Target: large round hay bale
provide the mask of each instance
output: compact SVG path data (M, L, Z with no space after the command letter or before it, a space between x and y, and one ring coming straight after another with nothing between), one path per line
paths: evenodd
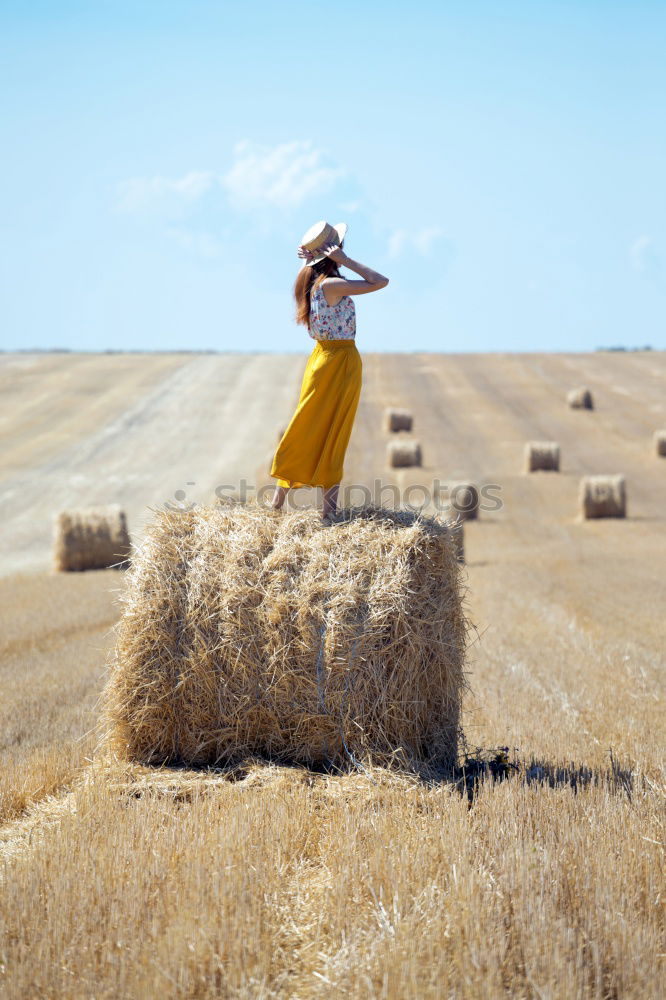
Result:
M475 484L466 482L460 482L451 487L449 504L452 514L456 516L459 520L474 520L478 519L479 502L479 490Z
M413 428L413 416L409 410L401 408L387 407L384 411L384 428L386 432L395 433L393 432L406 431L411 432Z
M581 478L579 489L579 500L581 507L581 514L584 519L607 517L615 517L622 518L626 517L626 484L625 477L619 473L614 475L592 475Z
M659 457L666 457L666 430L658 430L654 432L653 438L656 454Z
M418 441L410 440L393 440L388 442L387 447L387 462L390 467L410 467L421 466L422 460L421 446Z
M460 573L450 527L418 512L387 510L373 505L341 509L332 524L322 524L319 512L267 511L250 502L241 506L200 507L184 513L159 511L136 555L123 598L125 609L118 626L116 651L105 693L105 746L118 755L146 763L216 764L257 754L309 764L347 765L354 759L388 764L451 763L455 760L468 621L463 611Z
M524 466L527 473L538 471L559 471L560 465L560 448L558 442L542 441L530 441L525 443L524 454Z
M593 410L593 399L591 391L586 386L580 386L570 390L567 395L567 402L570 408L579 409L584 409Z
M60 512L54 517L53 534L53 566L58 571L78 571L112 567L125 568L128 564L131 547L125 512L117 505L72 509Z

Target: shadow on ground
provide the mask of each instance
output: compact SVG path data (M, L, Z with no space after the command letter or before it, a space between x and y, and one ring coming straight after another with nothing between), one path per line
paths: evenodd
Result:
M603 786L613 793L624 793L631 801L636 777L631 769L619 765L610 750L608 767L596 768L574 762L555 762L540 758L521 759L517 751L505 746L491 749L476 748L472 751L466 747L460 762L453 768L430 761L427 766L406 771L369 767L358 761L343 768L333 764L305 765L301 762L257 756L247 760L216 766L194 767L190 764L173 762L154 766L137 765L141 774L122 786L129 797L138 798L162 790L178 801L188 801L196 789L219 786L223 782L265 783L279 772L285 775L291 774L305 785L314 785L323 777L341 778L365 775L372 783L379 784L388 778L408 778L413 785L424 787L437 787L448 785L467 798L470 808L482 787L508 781L554 788L569 787L573 793L590 786Z

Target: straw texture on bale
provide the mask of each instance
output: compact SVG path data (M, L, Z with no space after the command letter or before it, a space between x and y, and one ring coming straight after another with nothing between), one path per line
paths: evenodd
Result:
M525 443L524 456L524 466L526 472L541 471L559 471L560 465L560 448L558 443L545 441L531 441Z
M460 564L465 562L464 535L464 519L457 518L448 522L451 530L451 534L456 551L457 560Z
M581 514L584 519L607 517L613 517L622 518L626 517L626 481L624 476L620 474L613 475L594 475L583 477L580 482L579 493L579 499L581 507Z
M402 431L406 431L411 432L413 428L413 417L410 411L406 409L387 407L384 411L384 427L386 431L392 433Z
M104 745L117 755L146 764L176 762L200 765L234 761L255 754L312 765L330 763L343 767L358 761L411 768L434 762L455 763L468 621L455 545L450 528L438 518L371 505L340 509L330 524L322 524L319 511L274 511L251 501L183 512L160 511L148 529L129 576L103 711Z
M420 442L412 440L393 440L388 442L387 447L387 461L389 466L394 467L410 467L421 466L422 462L422 456Z
M591 391L586 386L580 386L570 390L567 395L567 402L570 408L579 409L593 409L593 399Z
M55 515L53 526L53 564L56 571L79 571L112 567L124 568L128 565L131 548L125 512L117 505L65 510Z
M656 455L660 457L666 457L666 430L656 430L653 437Z

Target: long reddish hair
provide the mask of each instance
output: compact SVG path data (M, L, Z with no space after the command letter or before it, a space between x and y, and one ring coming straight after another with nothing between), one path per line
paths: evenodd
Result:
M302 324L309 327L310 304L312 291L317 282L328 276L340 276L339 265L328 257L324 258L312 266L304 265L298 273L294 286L294 295L296 303L295 319L297 324Z

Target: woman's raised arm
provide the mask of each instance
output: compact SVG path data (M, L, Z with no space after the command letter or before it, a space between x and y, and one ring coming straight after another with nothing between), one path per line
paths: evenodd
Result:
M340 247L335 247L326 254L329 258L361 275L364 280L360 281L351 280L340 277L332 277L327 280L327 287L336 294L341 296L346 295L361 294L378 290L385 287L389 284L389 279L385 276L369 267L347 256Z

